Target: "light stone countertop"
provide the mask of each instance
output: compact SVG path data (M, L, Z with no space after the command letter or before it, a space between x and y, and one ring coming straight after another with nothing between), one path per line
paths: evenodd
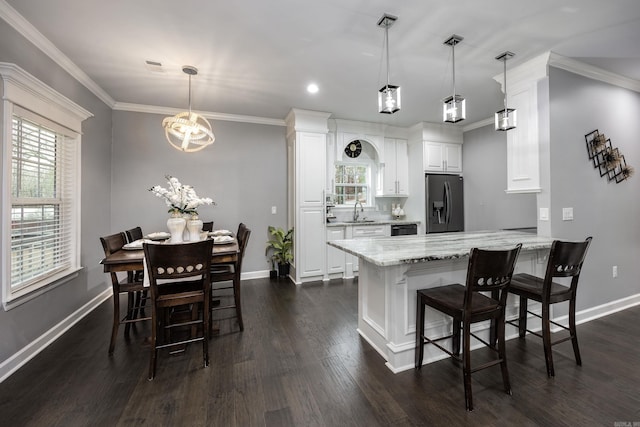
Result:
M359 257L375 265L384 267L402 264L461 258L467 256L472 248L491 249L511 248L518 243L523 243L522 251L542 249L549 249L554 239L526 232L512 231L479 231L472 232L436 233L436 234L354 239L327 241L329 245L343 250L348 253Z
M386 224L397 225L416 224L420 225L420 221L413 221L402 219L403 220L388 219L386 220L360 221L356 222L348 222L342 221L330 222L325 225L328 227L352 226L381 225Z

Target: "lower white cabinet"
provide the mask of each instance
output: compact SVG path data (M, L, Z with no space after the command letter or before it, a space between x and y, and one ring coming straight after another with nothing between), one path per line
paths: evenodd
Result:
M296 275L301 278L310 277L318 277L317 280L321 280L324 274L324 268L326 249L324 230L325 215L323 207L316 208L301 208L298 210L299 218L299 225L295 232L299 234L295 241L299 246L296 251L297 257L295 261L297 271Z
M363 238L390 236L390 224L379 224L377 225L361 225L348 227L347 234L347 238L354 238L352 239ZM359 268L359 259L352 255L348 255L351 260L351 268L352 272L357 272Z
M337 273L343 273L345 269L346 252L328 245L327 246L327 274L329 275ZM345 227L327 227L326 241L341 240L345 238Z

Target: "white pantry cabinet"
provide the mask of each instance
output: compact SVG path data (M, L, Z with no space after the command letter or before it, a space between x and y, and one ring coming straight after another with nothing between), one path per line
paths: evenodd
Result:
M379 182L377 196L409 196L408 184L409 180L408 163L408 149L407 140L400 139L384 138L384 164L379 171Z
M434 142L424 141L423 154L424 152L424 168L425 172L437 172L462 173L462 144Z

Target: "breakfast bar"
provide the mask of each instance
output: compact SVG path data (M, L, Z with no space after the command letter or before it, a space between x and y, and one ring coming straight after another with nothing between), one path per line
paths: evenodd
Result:
M474 247L486 249L504 249L523 243L516 267L516 273L525 273L543 275L547 254L554 239L520 231L481 231L470 232L442 233L412 236L341 240L331 240L328 244L360 258L360 267L358 285L358 332L366 340L385 358L387 366L395 373L414 367L416 290L454 283L465 284L469 250ZM438 313L426 311L425 327L430 336L444 336L451 328L451 319ZM425 351L425 364L444 358L443 353L426 346ZM510 296L507 307L507 318L517 316L518 301ZM488 322L479 324L479 328L473 332L488 340L490 327Z

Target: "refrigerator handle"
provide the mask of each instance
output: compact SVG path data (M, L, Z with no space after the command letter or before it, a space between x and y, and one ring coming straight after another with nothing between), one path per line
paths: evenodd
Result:
M451 211L451 198L449 182L445 180L445 223L448 224L450 223L451 214L450 209Z

